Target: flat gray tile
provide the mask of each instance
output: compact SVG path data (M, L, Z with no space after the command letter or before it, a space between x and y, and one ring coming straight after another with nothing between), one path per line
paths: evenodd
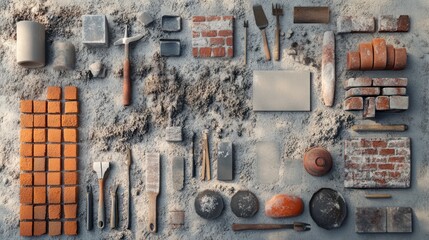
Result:
M408 232L408 233L412 232L412 208L408 207L387 207L387 232L394 233L404 233Z
M355 213L356 217L355 230L358 233L381 233L386 232L386 208L358 207Z

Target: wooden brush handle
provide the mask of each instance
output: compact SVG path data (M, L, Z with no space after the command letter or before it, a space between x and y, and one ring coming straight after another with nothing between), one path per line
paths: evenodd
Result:
M262 34L264 49L265 57L267 61L271 60L270 50L269 50L267 37L266 35L266 31L267 30L263 29L261 30Z
M130 70L130 62L128 58L127 57L124 61L124 72L123 91L123 105L126 106L130 105L131 101L131 89Z
M279 61L280 57L280 28L278 27L276 27L275 34L275 40L273 53L275 62L276 61Z
M105 218L104 199L104 183L103 179L99 179L99 195L98 214L98 219L97 224L100 229L103 229L105 225Z
M232 226L232 230L235 231L254 230L263 230L282 229L293 229L293 224L233 224Z
M148 231L153 233L157 232L157 193L150 192L148 195L149 195L149 212L148 227Z

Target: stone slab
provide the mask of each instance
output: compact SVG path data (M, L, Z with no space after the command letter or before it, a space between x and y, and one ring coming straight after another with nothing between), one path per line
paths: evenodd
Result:
M386 208L364 207L357 207L355 213L356 220L355 225L355 231L358 233L382 233L386 232Z
M392 233L411 233L412 231L412 208L408 207L387 207L387 232Z
M217 165L218 169L217 174L217 179L223 181L232 181L233 179L233 146L231 142L220 142L218 146L218 156Z
M172 171L172 176L173 186L174 190L179 191L183 189L184 185L185 169L185 165L184 158L182 157L175 157L173 158Z
M108 24L105 15L82 15L82 43L83 43L89 46L98 47L108 47Z
M183 140L182 135L182 128L180 127L167 127L166 130L166 141L173 142L181 142Z

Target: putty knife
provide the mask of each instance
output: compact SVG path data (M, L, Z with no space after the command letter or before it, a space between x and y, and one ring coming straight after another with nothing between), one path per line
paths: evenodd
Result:
M159 193L160 187L160 153L148 153L146 163L146 191L148 195L149 201L149 211L148 228L149 232L153 233L157 232L157 198Z
M253 8L254 15L256 24L261 31L263 40L265 56L265 57L268 62L271 58L269 49L268 44L268 42L265 29L268 25L268 21L261 5L254 5Z
M104 198L104 176L110 165L110 163L108 162L94 162L93 165L93 170L97 173L97 177L99 182L99 196L98 215L98 219L97 224L100 229L104 228L105 217Z

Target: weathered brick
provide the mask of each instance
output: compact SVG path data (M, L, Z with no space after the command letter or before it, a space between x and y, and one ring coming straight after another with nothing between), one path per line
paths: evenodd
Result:
M207 31L202 31L201 34L202 37L216 37L217 35L217 31L215 30L211 30Z
M376 111L375 104L375 98L373 97L368 97L366 98L365 99L364 108L363 117L366 118L374 118L375 116Z
M207 16L206 19L206 21L219 21L223 18L220 16Z
M21 129L20 132L20 141L23 142L29 142L29 143L33 142L33 133L32 129Z
M393 156L389 157L388 161L394 163L398 163L405 162L405 157L403 156Z
M48 171L61 171L61 159L59 158L49 158L48 163Z
M49 236L57 236L61 235L62 227L62 223L59 221L49 221Z
M366 77L360 77L356 78L350 78L346 80L343 82L344 88L345 89L347 90L354 87L370 87L372 84L372 78Z
M352 97L345 99L343 106L343 109L347 111L358 110L362 110L363 108L363 98L361 97Z
M79 113L79 102L77 101L67 101L69 102L65 102L65 111L64 111L66 114L71 113L77 113L75 114Z
M32 171L33 169L33 160L32 158L22 157L20 159L20 170L23 171Z
M22 222L21 220L20 225L20 236L27 237L33 236L33 232L32 234L33 228L33 222Z
M20 155L25 157L29 157L33 156L33 144L22 143L20 146Z
M385 110L389 110L390 108L390 98L387 96L379 96L377 97L376 98L376 110L381 111Z
M408 96L390 96L390 109L393 110L407 110L409 106L409 100Z
M50 187L48 190L48 202L49 204L58 203L58 204L61 203L61 195L62 191L61 187Z
M48 113L61 113L61 102L59 101L49 101L48 104Z
M47 89L47 99L50 100L61 100L61 87L55 86L49 86Z
M34 231L33 235L36 236L40 236L46 234L46 229L47 229L46 225L46 221L34 221L34 228L33 232Z
M233 35L233 31L231 30L219 30L218 35L218 36L229 37Z
M34 127L38 127L42 128L46 127L46 115L34 115Z
M31 100L21 100L20 103L20 109L21 113L32 113L33 111L33 101Z
M208 47L204 47L206 48L200 48L199 51L200 51L199 54L200 57L211 57L211 51L212 49Z
M376 141L372 141L372 146L376 148L383 148L387 147L387 142L383 140L374 140Z
M45 204L46 202L46 187L44 186L42 187L34 187L33 200L34 204Z
M63 134L64 142L77 142L78 140L78 130L75 128L64 128L63 130Z
M33 181L35 186L45 186L46 184L46 173L44 172L35 172L33 173L34 179Z
M51 114L47 115L47 126L51 128L54 127L52 128L57 128L61 127L61 115L59 114Z
M55 143L60 143L62 140L62 130L60 129L54 129L50 128L52 129L48 129L48 142Z
M64 99L69 101L70 100L77 100L78 98L78 90L76 86L66 86L64 89Z
M44 129L38 128L33 130L33 138L34 142L40 143L45 142L46 142L46 130Z
M48 213L49 219L53 220L58 219L62 218L61 217L61 205L57 204L59 205L52 205L52 204L48 206Z
M395 153L395 149L389 148L382 148L384 149L380 149L379 152L380 155L394 155Z
M21 187L20 190L20 203L23 204L32 204L33 202L33 187Z
M378 31L381 32L408 32L410 27L410 20L408 15L402 15L398 16L390 15L383 15L379 17L378 26Z
M226 51L225 53L225 48L223 47L214 47L216 48L212 48L214 58L215 57L225 57Z
M387 88L382 88L382 95L390 96L393 95L406 95L406 88L400 87L396 88L392 87L385 87Z
M47 105L46 101L36 100L34 101L33 102L33 112L36 113L46 113L47 111Z
M373 17L361 16L339 16L337 19L337 32L340 33L347 33L366 32L375 32L375 20Z
M62 127L73 127L77 128L79 126L78 121L78 115L74 114L69 114L71 115L62 115L61 120L62 120L61 123Z
M78 155L78 145L76 144L65 144L64 147L64 156L67 157L77 157Z
M392 170L394 169L394 165L392 164L379 164L378 167L379 169L388 170Z
M34 161L33 165L34 171L40 171L44 172L46 169L46 165L45 158L43 158L37 157L39 158L34 158L33 163Z
M193 47L192 52L192 53L194 57L198 57L199 49L197 47Z
M47 176L48 181L48 185L52 186L55 185L61 185L61 173L59 172L48 172Z
M406 87L408 82L408 79L406 78L373 78L373 86L390 87Z
M65 221L64 224L64 234L70 236L72 236L77 235L78 231L77 233L77 221Z
M34 206L34 219L37 220L45 220L46 218L47 209L46 205L36 205L38 206Z
M192 19L193 22L204 22L206 19L206 17L204 16L193 16Z
M229 46L233 46L233 38L232 37L228 37L227 39L226 37L226 45Z
M213 46L224 45L225 43L225 39L223 38L210 38L210 45Z
M20 125L21 127L32 128L33 126L33 115L31 114L21 114L20 119Z

